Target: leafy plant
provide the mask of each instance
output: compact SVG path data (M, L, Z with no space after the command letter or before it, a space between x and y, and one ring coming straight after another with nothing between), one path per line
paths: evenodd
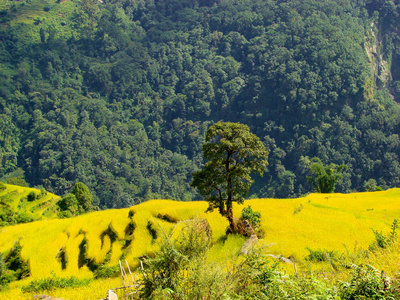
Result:
M57 289L61 289L71 287L78 287L87 285L92 279L80 279L73 276L68 277L64 278L57 277L53 272L52 275L53 276L42 279L36 279L32 281L27 285L21 288L22 292L27 293L36 293L45 291L49 291Z
M347 300L358 299L395 300L395 294L390 288L389 282L387 280L384 275L384 273L369 265L351 265L352 272L352 276L350 282L342 282L339 290L339 294L342 299Z
M384 249L391 245L397 238L397 233L396 231L398 227L398 221L399 220L395 219L392 224L391 227L391 231L386 235L381 232L379 232L376 230L372 229L373 232L375 237L375 241L370 245L369 250L373 250L378 247Z
M248 207L244 208L241 212L240 220L246 220L250 223L253 228L253 229L257 229L259 227L261 220L261 213L257 211L253 211L250 205Z

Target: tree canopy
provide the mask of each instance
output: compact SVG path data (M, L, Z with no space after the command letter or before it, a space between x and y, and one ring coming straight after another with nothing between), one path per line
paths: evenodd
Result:
M311 182L315 192L320 193L334 193L336 184L343 178L342 171L345 171L349 168L345 165L337 165L332 163L324 166L319 158L313 158L312 161L313 162L310 167L310 170L313 174L313 176L307 176L307 180Z
M304 157L319 157L323 163L345 164L349 166L348 174L335 186L339 192L362 191L371 178L383 189L400 186L400 105L400 46L398 17L400 4L391 0L305 0L279 1L275 0L165 1L117 0L54 1L44 4L38 0L5 1L0 11L0 179L7 182L39 187L64 196L76 182L83 182L93 192L93 205L103 208L126 207L151 198L177 199L186 201L200 199L198 192L190 185L192 173L202 165L202 147L208 126L220 120L247 124L269 150L270 167L262 179L258 177L248 193L261 197L295 197L311 191L312 187L306 178L308 170Z
M202 169L193 174L193 179L192 186L197 188L202 196L209 202L209 206L208 211L212 211L217 208L222 216L226 216L229 221L231 230L234 230L234 224L232 208L233 202L242 203L254 181L251 176L252 173L256 173L262 176L268 164L267 161L268 153L259 138L251 132L248 126L240 123L224 122L219 122L209 127L207 131L206 136L206 142L203 146L203 152L204 156L207 161Z

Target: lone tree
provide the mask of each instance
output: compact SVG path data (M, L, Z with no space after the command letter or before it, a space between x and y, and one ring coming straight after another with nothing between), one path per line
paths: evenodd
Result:
M319 158L314 157L311 161L314 163L310 165L310 169L314 176L307 176L306 179L311 182L315 192L320 193L334 193L336 184L343 178L342 171L345 171L349 168L345 165L337 165L332 163L325 167Z
M225 216L229 220L230 232L235 232L235 223L233 217L232 205L234 201L241 204L248 193L250 187L254 182L250 175L255 172L262 176L268 164L267 161L268 153L263 144L257 136L251 133L248 126L240 123L224 122L219 122L209 127L207 131L206 136L206 142L203 146L203 152L204 156L207 161L203 169L194 173L193 178L192 186L197 188L202 196L210 203L207 211L213 211L216 207L222 216Z

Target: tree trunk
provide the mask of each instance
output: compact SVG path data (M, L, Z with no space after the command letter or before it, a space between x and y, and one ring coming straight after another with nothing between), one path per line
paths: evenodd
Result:
M235 233L236 231L236 225L233 216L232 204L231 202L230 205L228 203L227 207L227 215L226 215L229 222L229 233Z

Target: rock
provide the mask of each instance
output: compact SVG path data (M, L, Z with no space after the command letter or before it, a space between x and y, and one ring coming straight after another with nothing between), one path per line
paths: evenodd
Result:
M248 252L252 247L258 240L258 239L257 235L253 234L244 242L241 248L240 252L244 254L248 254Z
M118 297L116 293L112 290L108 290L107 296L106 300L118 300Z

